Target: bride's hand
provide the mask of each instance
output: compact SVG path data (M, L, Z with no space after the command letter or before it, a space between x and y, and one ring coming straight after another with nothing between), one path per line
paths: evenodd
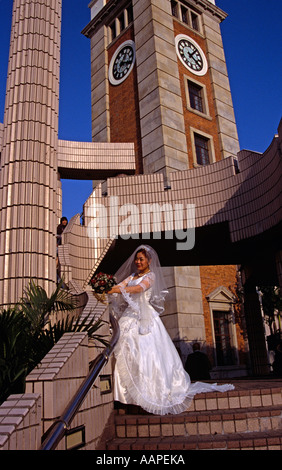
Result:
M107 294L121 293L120 292L120 288L117 286L113 286L110 291L107 292Z

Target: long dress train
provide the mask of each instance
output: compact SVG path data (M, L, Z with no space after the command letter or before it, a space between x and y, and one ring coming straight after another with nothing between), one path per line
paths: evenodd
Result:
M158 314L149 302L151 294L150 288L145 291L131 296L134 300L125 310L119 321L120 331L120 337L115 350L116 364L114 374L114 399L122 403L138 405L150 413L161 415L170 414L178 414L188 409L193 399L196 394L214 391L222 392L234 389L234 386L229 384L221 385L199 382L191 383L190 377L184 369L179 355ZM145 335L141 333L140 327L141 321L140 312L145 312L150 321L150 326ZM143 278L133 279L133 275L127 285L131 286L141 283Z

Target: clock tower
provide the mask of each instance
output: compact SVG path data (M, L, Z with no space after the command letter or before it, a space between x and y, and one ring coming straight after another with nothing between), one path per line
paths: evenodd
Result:
M228 16L210 0L107 0L91 0L91 21L83 31L91 40L92 106L92 136L94 141L135 142L138 173L148 173L161 172L169 184L169 172L210 164L231 155L236 156L239 149L238 138L220 29L220 23Z
M171 172L200 168L231 156L236 157L239 150L239 144L220 28L220 23L228 16L211 0L92 0L89 6L91 10L91 21L82 32L91 40L92 120L92 137L94 141L109 142L134 142L136 157L136 173L161 173L164 177L164 184L169 188ZM207 297L221 287L227 288L235 282L236 270L235 266L219 267L190 266L186 267L165 268L168 281L174 299L170 304L164 321L172 337L181 348L181 338L190 343L197 340L216 346L210 307L207 303Z

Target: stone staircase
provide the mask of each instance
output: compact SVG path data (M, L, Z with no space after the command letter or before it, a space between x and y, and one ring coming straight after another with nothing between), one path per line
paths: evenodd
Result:
M257 450L282 450L282 379L266 379L264 380L232 380L235 386L235 390L224 393L213 392L206 394L197 395L188 411L178 415L157 416L149 414L137 407L131 406L119 406L115 412L115 438L107 443L107 450L143 450L151 451L156 450L163 451L178 450Z

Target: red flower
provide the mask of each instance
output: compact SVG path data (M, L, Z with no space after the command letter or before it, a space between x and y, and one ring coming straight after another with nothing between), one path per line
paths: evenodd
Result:
M100 272L99 273L94 275L89 282L89 284L96 293L100 293L107 292L116 284L116 281L113 275L110 275Z

